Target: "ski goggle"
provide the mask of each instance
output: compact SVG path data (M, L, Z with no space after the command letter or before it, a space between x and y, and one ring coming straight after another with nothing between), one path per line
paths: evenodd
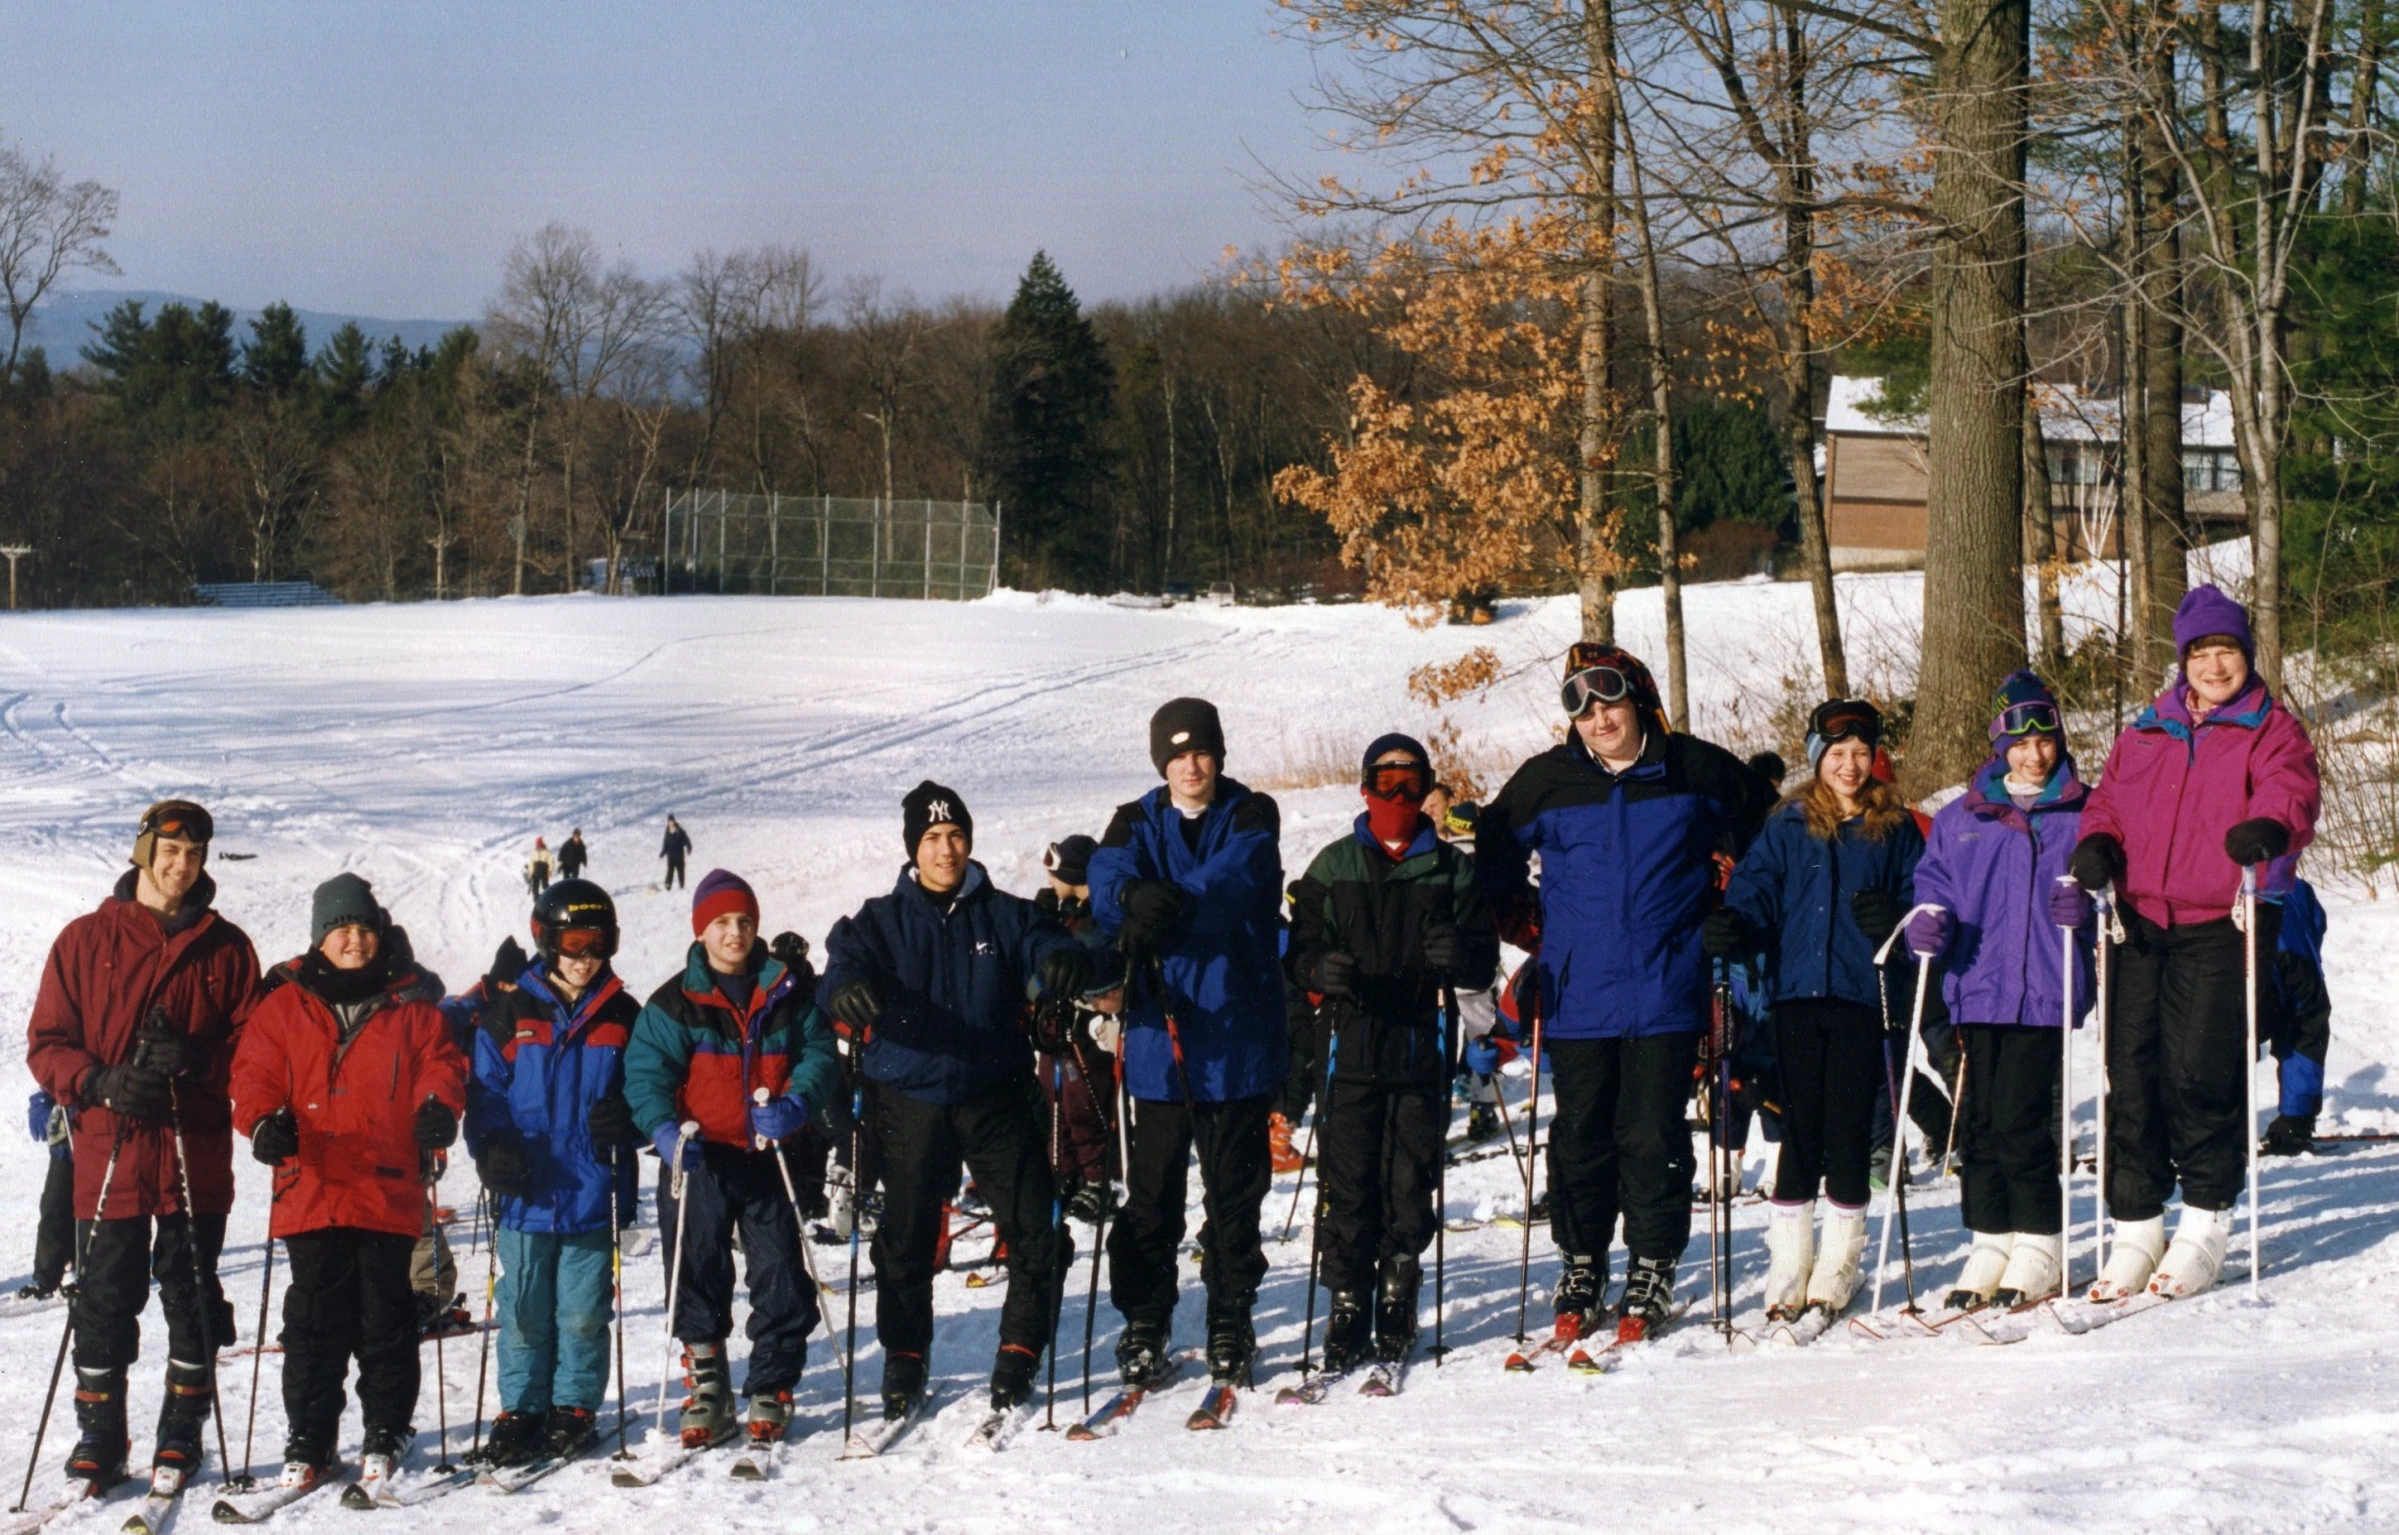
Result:
M2062 734L2062 724L2058 708L2048 701L2030 701L2007 706L1999 714L1995 728L2002 737L2018 737L2033 733Z
M1420 799L1429 791L1429 772L1423 764L1410 760L1397 762L1377 762L1365 771L1363 786L1366 792L1379 798L1389 799L1404 796Z
M555 937L555 951L561 957L607 957L610 947L610 935L607 930L594 928L569 928L558 931Z
M1879 746L1883 725L1882 715L1874 706L1862 700L1833 700L1819 706L1811 717L1808 734L1828 745L1845 739L1856 738L1871 746Z
M1595 705L1621 702L1633 693L1632 681L1624 671L1612 665L1595 665L1578 670L1565 678L1560 691L1561 708L1571 717L1578 718Z

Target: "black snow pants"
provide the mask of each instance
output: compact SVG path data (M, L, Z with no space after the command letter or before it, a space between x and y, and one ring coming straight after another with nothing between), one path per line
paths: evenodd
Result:
M74 1170L71 1156L52 1153L41 1194L32 1273L37 1284L55 1290L62 1282L73 1260L77 1228L74 1216Z
M2127 942L2114 949L2108 1042L2108 1209L2116 1220L2145 1220L2159 1215L2179 1180L2185 1205L2208 1210L2232 1209L2245 1182L2248 1140L2259 1128L2246 1123L2246 1012L2244 938L2231 919L2163 928L2126 907ZM2279 935L2280 907L2261 901L2257 949L2262 966L2271 963Z
M701 1167L687 1171L679 1199L663 1169L659 1189L660 1253L672 1276L677 1241L683 1244L673 1332L683 1343L720 1342L730 1336L735 1283L734 1240L738 1230L750 1302L746 1333L752 1346L744 1389L755 1397L795 1388L806 1362L806 1340L820 1320L820 1301L799 1247L803 1238L776 1163L779 1153L707 1142Z
M1554 1117L1547 1126L1552 1236L1562 1254L1604 1260L1621 1215L1626 1248L1635 1257L1679 1259L1691 1236L1690 1190L1696 1167L1685 1111L1701 1036L1695 1031L1640 1037L1546 1041L1554 1082Z
M2035 1026L1966 1024L1959 1028L1966 1060L1960 1134L1961 1209L1965 1227L1976 1232L2055 1235L2061 1230L2057 1101L2061 1065L2060 1030Z
M1325 1203L1321 1236L1321 1277L1326 1287L1334 1291L1371 1289L1383 1257L1421 1254L1433 1243L1436 1215L1434 1201L1448 1119L1449 1086L1381 1086L1336 1078L1319 1112L1318 1157Z
M1264 1096L1198 1104L1138 1099L1131 1101L1126 1201L1108 1241L1112 1303L1127 1320L1170 1326L1177 1298L1176 1261L1185 1226L1188 1171L1196 1149L1202 1183L1205 1222L1200 1235L1210 1316L1247 1316L1267 1267L1260 1239L1260 1211L1272 1178L1267 1119L1275 1099Z
M1005 1244L1008 1288L1000 1320L999 1346L1042 1354L1050 1340L1064 1260L1048 1161L1048 1129L1038 1089L1031 1082L1003 1082L957 1104L928 1103L886 1086L872 1097L873 1141L886 1200L873 1243L877 1336L886 1353L927 1354L934 1335L933 1285L947 1204L958 1191L962 1163L991 1211L998 1238Z
M336 1445L345 1402L344 1385L353 1357L358 1364L358 1391L365 1428L408 1429L420 1387L419 1339L411 1271L414 1236L333 1226L284 1237L289 1273L283 1312L283 1397L291 1435L324 1460Z
M77 1223L75 1241L87 1244L74 1310L74 1362L80 1370L126 1369L140 1357L139 1319L155 1280L166 1321L170 1358L196 1362L208 1359L202 1333L220 1350L233 1342L234 1317L216 1274L227 1219L221 1215L200 1215L193 1221L172 1213L154 1218L141 1216ZM199 1265L210 1313L203 1313L202 1292L194 1287L190 1240L196 1233Z
M1778 1002L1773 1013L1782 1099L1782 1136L1773 1191L1778 1202L1797 1203L1814 1199L1820 1190L1835 1204L1861 1209L1869 1201L1876 1101L1889 1098L1881 1024L1875 1009L1836 1000Z

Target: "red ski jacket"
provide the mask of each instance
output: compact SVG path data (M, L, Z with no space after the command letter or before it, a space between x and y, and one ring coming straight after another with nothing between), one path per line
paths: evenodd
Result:
M246 1137L262 1118L288 1105L298 1125L300 1152L274 1169L271 1233L275 1238L335 1226L417 1236L426 1217L422 1155L413 1138L413 1118L430 1097L463 1114L466 1064L437 1005L439 987L426 985L412 967L392 978L346 1043L334 1009L299 979L297 961L278 966L249 1022L232 1070L233 1126Z
M226 1087L230 1065L258 988L258 963L251 942L239 928L210 909L216 889L206 874L198 881L173 932L134 899L135 872L128 870L96 911L70 921L54 942L41 977L27 1036L27 1066L45 1091L75 1108L75 1217L93 1219L120 1121L110 1109L85 1102L84 1081L96 1067L127 1062L147 1016L156 1008L188 1042L185 1074L176 1081L176 1096L194 1208L201 1214L227 1214L233 1201L232 1149ZM171 1121L129 1122L108 1194L108 1220L181 1211Z

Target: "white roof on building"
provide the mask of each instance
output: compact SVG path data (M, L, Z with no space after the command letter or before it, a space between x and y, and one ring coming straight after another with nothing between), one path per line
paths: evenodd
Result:
M2117 437L2118 399L2066 385L2036 384L2045 438L2052 442L2084 441L2113 442ZM1924 435L1927 425L1921 416L1885 420L1868 412L1881 396L1881 379L1836 375L1830 382L1826 420L1827 432L1857 435ZM2212 389L2204 404L2186 403L2182 408L2186 446L2228 448L2233 445L2233 426L2228 394Z

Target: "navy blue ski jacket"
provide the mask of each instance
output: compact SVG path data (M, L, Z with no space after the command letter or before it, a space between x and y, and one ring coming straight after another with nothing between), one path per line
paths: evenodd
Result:
M1104 932L1113 937L1123 923L1122 890L1134 880L1169 880L1188 897L1189 919L1162 947L1156 972L1132 977L1123 1046L1124 1079L1133 1098L1152 1101L1228 1102L1265 1095L1283 1082L1289 1051L1280 958L1282 885L1279 809L1273 799L1224 776L1190 843L1164 784L1118 809L1088 867L1092 906Z
M998 891L981 865L971 861L960 889L946 896L931 895L918 884L913 866L903 870L890 894L869 899L854 916L841 919L827 937L827 967L820 995L832 996L851 979L872 972L895 994L868 1034L863 1059L867 1078L924 1103L959 1103L1003 1081L1031 1081L1034 1055L1022 1018L1041 962L1049 953L1078 943L1063 927L1029 900Z
M1833 999L1874 1008L1880 1004L1871 942L1858 924L1851 905L1855 893L1874 888L1889 894L1903 910L1915 904L1914 874L1925 845L1912 817L1905 814L1878 840L1865 837L1861 817L1843 823L1834 842L1810 835L1801 806L1794 801L1770 817L1735 870L1725 894L1725 905L1745 917L1764 939L1775 1002ZM1893 949L1894 987L1913 984L1913 967L1902 944Z

